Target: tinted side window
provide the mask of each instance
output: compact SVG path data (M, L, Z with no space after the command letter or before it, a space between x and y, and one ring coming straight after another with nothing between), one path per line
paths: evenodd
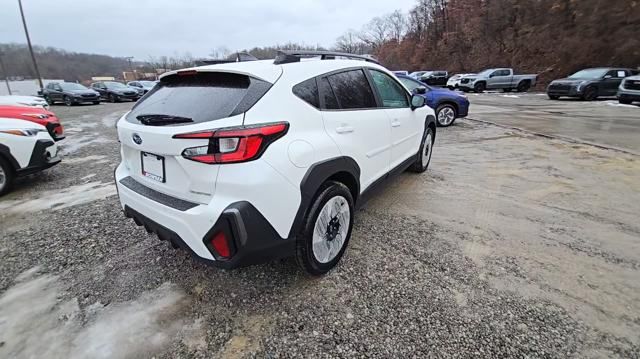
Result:
M319 95L318 87L315 78L311 78L294 86L292 90L294 94L298 97L316 108L320 108Z
M377 107L372 90L362 70L358 69L343 72L328 76L328 80L341 108L344 109L356 109L373 108Z
M323 77L319 79L320 94L324 104L323 109L333 110L334 109L340 109L338 102L332 89L327 78Z
M386 74L379 71L369 70L373 80L373 82L381 98L384 107L398 108L409 107L409 105L406 92L399 84Z

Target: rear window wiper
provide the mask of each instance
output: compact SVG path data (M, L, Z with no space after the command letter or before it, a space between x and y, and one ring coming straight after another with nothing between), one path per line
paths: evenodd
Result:
M190 118L170 115L160 114L145 114L136 116L136 119L145 125L152 126L160 126L172 124L186 123L190 123L195 122Z

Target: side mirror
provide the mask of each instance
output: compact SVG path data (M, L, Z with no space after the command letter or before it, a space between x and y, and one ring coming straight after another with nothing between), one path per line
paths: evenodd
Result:
M609 79L613 77L610 75L606 75L605 74L604 79Z
M425 106L426 102L425 98L422 96L417 94L413 94L411 98L411 109L414 110L421 107Z
M415 94L425 94L426 92L426 87L422 86L418 86L420 87L415 88L413 92Z

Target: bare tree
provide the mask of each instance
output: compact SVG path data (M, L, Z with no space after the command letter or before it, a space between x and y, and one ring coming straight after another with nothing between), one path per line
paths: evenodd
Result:
M383 18L388 25L389 29L389 37L397 42L401 41L406 32L408 23L407 19L404 15L400 10L396 10Z

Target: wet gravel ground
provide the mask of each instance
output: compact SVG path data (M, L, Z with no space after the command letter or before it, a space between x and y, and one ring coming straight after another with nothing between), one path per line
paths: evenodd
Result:
M231 271L208 267L175 250L123 217L111 181L119 156L113 123L131 104L53 108L67 128L68 138L63 142L64 162L44 173L21 180L14 191L0 201L0 357L157 357L161 358L326 357L523 357L640 358L640 225L636 217L640 209L640 167L637 157L532 135L467 120L439 131L431 168L424 175L402 174L357 213L350 246L339 267L323 278L309 278L299 272L292 259Z

